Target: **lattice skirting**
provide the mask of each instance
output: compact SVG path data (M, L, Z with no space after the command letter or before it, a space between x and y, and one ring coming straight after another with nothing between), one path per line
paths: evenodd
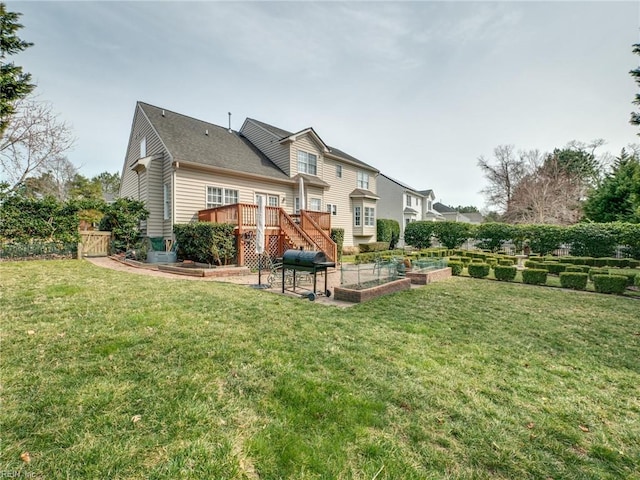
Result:
M256 247L255 236L252 236L249 240L244 242L243 246L244 250L244 264L249 268L254 269L258 269L258 255L256 252ZM266 243L267 247L264 253L269 255L273 260L282 254L279 251L279 235L268 235Z

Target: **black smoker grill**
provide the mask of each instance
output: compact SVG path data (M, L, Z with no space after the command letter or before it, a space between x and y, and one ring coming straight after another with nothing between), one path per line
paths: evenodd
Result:
M284 252L282 260L282 293L285 293L285 273L287 269L293 271L293 292L295 292L296 286L296 271L310 272L313 276L313 292L308 294L308 298L313 301L317 297L316 288L316 276L318 272L325 272L324 278L325 282L323 292L327 297L331 295L327 287L327 277L326 270L330 267L335 267L335 262L327 261L326 255L322 252L316 251L311 251L295 250L291 249Z

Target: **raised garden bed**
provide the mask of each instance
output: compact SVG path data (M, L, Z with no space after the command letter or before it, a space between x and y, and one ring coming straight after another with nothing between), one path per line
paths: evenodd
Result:
M158 265L158 270L183 275L201 277L220 277L242 275L247 275L251 273L248 267L225 266L221 267L198 263L180 263L182 264L164 265Z
M355 303L359 303L384 295L410 289L411 287L411 281L408 277L380 284L378 281L369 282L359 285L355 285L335 287L334 292L334 299L341 301L345 301Z
M441 269L420 271L419 270L406 272L406 278L410 279L412 284L420 285L424 285L446 279L452 277L452 271L450 267L446 267Z

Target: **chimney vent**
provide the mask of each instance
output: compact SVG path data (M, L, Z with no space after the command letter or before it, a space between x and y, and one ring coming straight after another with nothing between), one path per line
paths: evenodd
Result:
M165 118L165 110L163 109L161 114L163 118L164 116Z
M231 112L228 112L228 132L231 133L232 133L231 124Z
M209 136L207 135L209 135L209 132L207 128L205 131L205 135Z

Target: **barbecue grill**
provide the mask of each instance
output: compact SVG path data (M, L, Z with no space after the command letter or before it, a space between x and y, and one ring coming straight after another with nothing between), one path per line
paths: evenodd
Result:
M317 283L317 273L324 272L324 293L327 297L331 295L327 287L327 279L326 270L331 267L335 267L335 262L327 261L326 255L322 252L318 251L290 250L285 250L282 260L282 292L285 293L285 273L287 269L293 272L293 293L296 289L296 271L310 272L313 276L313 291L306 296L312 301L317 297L316 289Z

